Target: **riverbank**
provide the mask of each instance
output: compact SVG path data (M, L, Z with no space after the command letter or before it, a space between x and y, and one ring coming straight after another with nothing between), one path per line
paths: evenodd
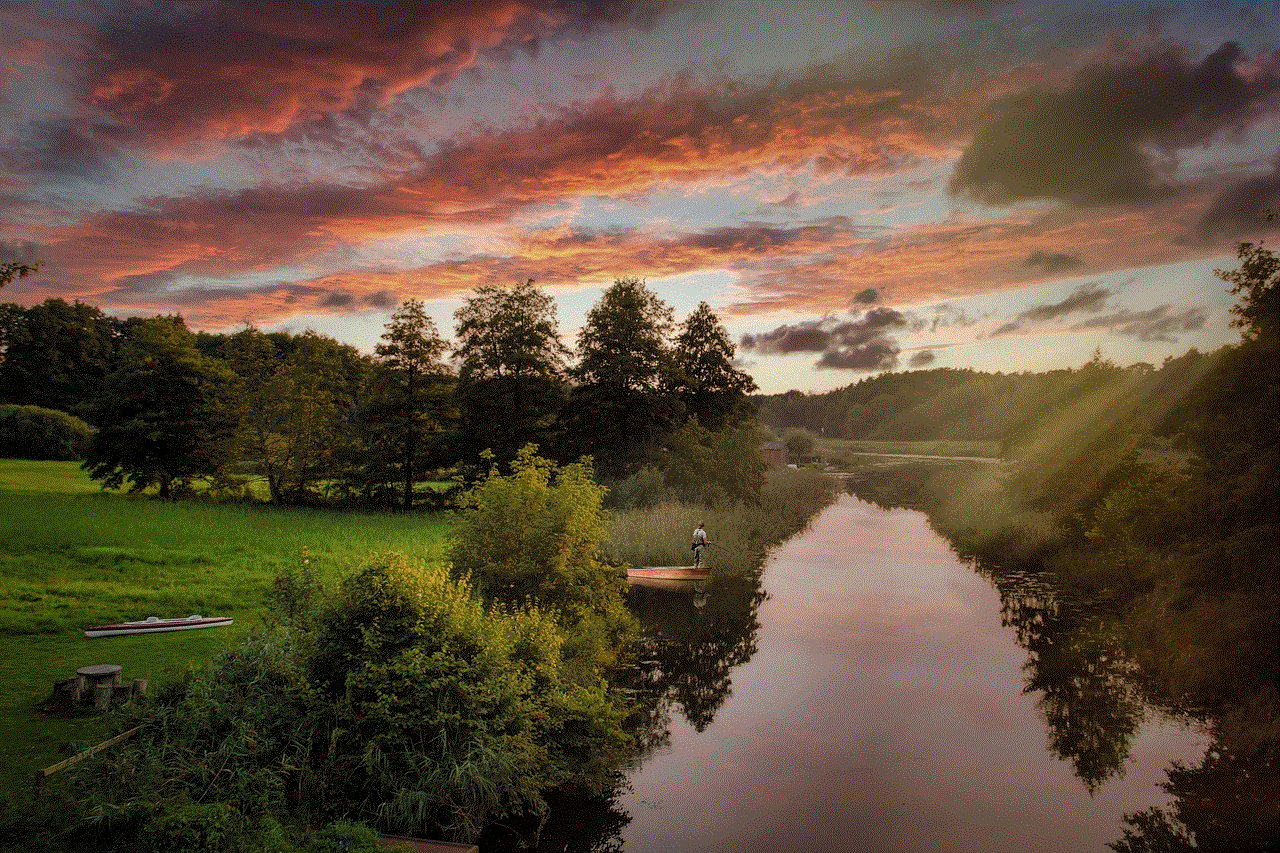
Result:
M1153 484L1124 486L1124 479L1150 475L1125 471L1091 515L1063 519L1020 498L1021 485L1037 476L1024 465L1005 469L915 463L872 469L847 484L857 494L884 507L909 506L925 511L933 528L947 538L954 550L996 579L1008 575L1038 577L1049 588L1102 605L1115 625L1116 646L1095 651L1101 660L1125 660L1124 684L1155 706L1205 727L1213 741L1202 762L1169 773L1173 806L1132 815L1119 851L1135 853L1157 833L1176 840L1170 850L1270 850L1280 843L1280 679L1276 657L1278 601L1274 560L1259 556L1241 565L1238 554L1211 539L1172 536L1182 511L1178 506L1196 486L1184 480L1177 491L1165 491ZM1244 532L1226 530L1224 541L1238 540ZM1195 512L1212 513L1217 510L1204 504Z

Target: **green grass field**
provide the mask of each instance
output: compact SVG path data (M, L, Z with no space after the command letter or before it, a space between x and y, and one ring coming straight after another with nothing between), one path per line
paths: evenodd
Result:
M265 594L281 568L300 565L305 548L319 577L331 582L376 553L396 551L413 560L436 561L444 558L449 525L443 516L349 513L196 502L171 503L100 491L74 463L0 460L0 786L27 785L34 770L66 758L66 748L94 744L108 727L101 715L60 716L44 714L38 706L51 692L52 681L88 664L119 663L126 679L147 678L153 686L198 665L260 623ZM192 614L233 616L234 626L200 631L90 639L81 633L87 625L151 616L184 616Z
M842 455L857 454L916 455L957 457L964 456L998 458L1000 454L1000 443L992 441L970 441L948 440L908 441L855 440L823 438L817 441L815 451L827 459L839 459Z

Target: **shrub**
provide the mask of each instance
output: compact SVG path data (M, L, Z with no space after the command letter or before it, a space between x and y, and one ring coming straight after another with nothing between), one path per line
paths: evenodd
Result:
M487 607L474 597L467 581L454 582L445 568L423 568L393 557L373 563L345 581L331 606L322 614L307 666L328 739L323 756L323 788L327 802L340 814L374 820L393 831L437 833L472 840L488 820L511 813L545 811L544 790L603 771L625 755L629 742L620 727L620 714L609 704L604 683L572 684L564 679L561 655L563 636L554 621L535 608Z
M81 460L94 432L93 428L81 419L62 411L26 405L0 404L0 458L67 461Z
M635 630L635 622L623 604L624 574L604 561L601 546L607 534L607 515L602 507L604 488L593 482L591 466L584 462L557 468L528 445L519 452L508 476L494 470L463 497L464 512L458 522L453 557L455 569L472 577L481 593L489 600L515 604L528 601L557 614L570 639L565 654L592 675L597 667L614 665L617 653Z

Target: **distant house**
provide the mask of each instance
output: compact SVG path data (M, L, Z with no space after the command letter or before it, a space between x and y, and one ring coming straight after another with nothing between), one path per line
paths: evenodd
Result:
M786 445L780 441L769 441L761 445L761 455L768 464L784 465L788 462Z

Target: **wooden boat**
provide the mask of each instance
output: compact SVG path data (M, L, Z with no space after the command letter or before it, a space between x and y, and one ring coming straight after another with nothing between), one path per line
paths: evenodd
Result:
M84 630L85 635L91 638L143 633L154 633L208 628L232 624L233 619L229 617L204 617L197 614L181 618L160 618L152 616L144 620L93 626Z
M705 567L671 567L631 567L627 569L628 580L644 579L655 580L706 580L710 575L710 569Z

